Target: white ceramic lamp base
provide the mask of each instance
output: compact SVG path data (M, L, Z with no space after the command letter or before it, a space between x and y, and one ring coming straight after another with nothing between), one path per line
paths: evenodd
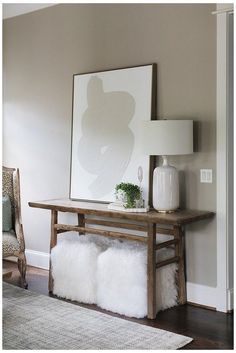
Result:
M178 172L175 167L168 165L167 159L164 155L163 160L163 166L155 168L153 178L153 207L159 212L172 212L179 208L179 183Z

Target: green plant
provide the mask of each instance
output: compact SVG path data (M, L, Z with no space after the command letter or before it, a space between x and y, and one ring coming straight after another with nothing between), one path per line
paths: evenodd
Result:
M136 207L135 202L135 200L139 200L141 196L141 191L139 186L131 183L123 183L123 182L121 183L116 185L116 189L115 187L116 195L120 190L123 191L125 193L126 199L125 208L134 208Z

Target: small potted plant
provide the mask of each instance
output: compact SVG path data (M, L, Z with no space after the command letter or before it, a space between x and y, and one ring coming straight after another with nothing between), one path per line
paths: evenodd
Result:
M117 202L118 201L122 203L125 208L134 208L143 207L142 197L142 193L140 187L137 185L130 183L125 183L121 183L116 185L115 192Z

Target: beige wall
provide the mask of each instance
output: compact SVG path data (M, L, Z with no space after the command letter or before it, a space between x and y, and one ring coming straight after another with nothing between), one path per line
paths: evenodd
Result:
M190 4L180 5L146 4L91 5L72 4L74 5L58 5L32 13L5 20L3 29L4 117L3 131L4 135L4 147L3 160L6 166L18 166L21 172L23 215L27 248L48 253L49 241L49 212L27 207L28 200L38 200L68 196L69 184L72 77L74 73L87 72L152 63L158 63L158 117L195 119L195 140L196 154L189 156L172 157L171 162L177 166L181 174L182 205L195 209L216 210L216 32L216 18L210 14L215 8L215 4ZM187 272L188 281L210 286L216 286L216 226L214 220L199 223L188 227L186 240ZM200 168L213 168L213 184L200 184Z

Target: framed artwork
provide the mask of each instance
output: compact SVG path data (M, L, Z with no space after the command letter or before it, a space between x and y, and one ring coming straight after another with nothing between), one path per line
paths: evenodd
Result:
M91 73L75 74L73 78L73 103L71 157L70 186L70 198L74 200L105 202L113 202L115 198L115 185L121 182L127 182L138 184L138 170L142 169L143 177L142 184L143 196L146 205L152 206L151 188L152 184L152 176L154 165L154 157L144 156L139 149L140 124L142 120L154 119L156 114L156 64Z

